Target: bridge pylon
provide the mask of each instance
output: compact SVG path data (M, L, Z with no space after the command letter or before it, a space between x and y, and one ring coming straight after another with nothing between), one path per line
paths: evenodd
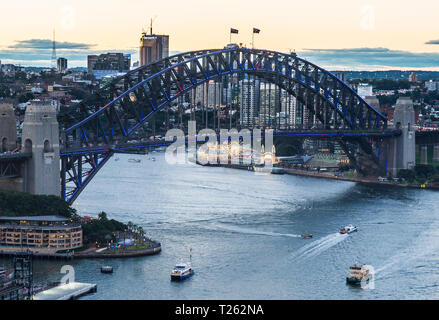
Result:
M11 104L0 104L0 152L11 151L16 148L17 140L17 135L16 122L13 107Z
M59 145L59 128L55 108L47 102L32 101L26 110L22 133L22 151L27 152L32 152L32 158L26 162L23 185L24 191L34 194L56 195L60 196L60 168Z
M414 127L415 121L415 115L413 105L413 101L407 97L400 97L397 101L395 107L393 123L396 128L401 130L401 135L388 141L388 157L387 166L388 172L391 172L393 176L396 176L401 169L413 169L416 164L416 152L415 131Z

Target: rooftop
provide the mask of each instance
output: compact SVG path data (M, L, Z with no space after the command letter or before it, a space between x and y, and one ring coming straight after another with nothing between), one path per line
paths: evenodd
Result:
M58 216L49 215L47 216L22 216L14 217L4 216L0 216L0 221L24 221L47 222L68 222L69 220L70 219L64 217Z

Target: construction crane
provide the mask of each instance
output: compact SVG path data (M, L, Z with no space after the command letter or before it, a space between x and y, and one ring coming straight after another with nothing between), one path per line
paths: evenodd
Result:
M150 19L150 35L154 34L153 33L152 29L153 23L156 19L157 17L157 15L154 16L154 17Z
M150 35L154 34L153 33L152 29L153 23L156 20L157 16L156 14L154 17L150 19ZM145 34L146 34L145 30L142 26L142 33Z

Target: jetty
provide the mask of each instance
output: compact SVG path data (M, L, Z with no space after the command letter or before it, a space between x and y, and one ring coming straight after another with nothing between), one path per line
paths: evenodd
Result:
M71 282L73 283L64 284L42 291L38 293L33 296L33 300L74 300L89 293L93 293L97 291L97 285L95 284L82 283L76 282Z

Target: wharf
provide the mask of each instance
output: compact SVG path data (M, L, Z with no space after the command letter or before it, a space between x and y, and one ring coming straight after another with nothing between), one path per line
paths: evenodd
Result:
M73 253L59 253L39 252L31 252L33 257L35 258L48 259L53 259L68 260L73 259ZM30 253L27 251L18 249L17 251L12 251L12 250L8 248L8 250L1 250L0 248L0 258L1 256L8 257L12 257L18 254L23 253Z
M64 284L42 291L38 293L33 296L33 300L74 300L86 294L93 293L97 291L97 285L95 284L82 283L76 282L71 282L73 283Z

